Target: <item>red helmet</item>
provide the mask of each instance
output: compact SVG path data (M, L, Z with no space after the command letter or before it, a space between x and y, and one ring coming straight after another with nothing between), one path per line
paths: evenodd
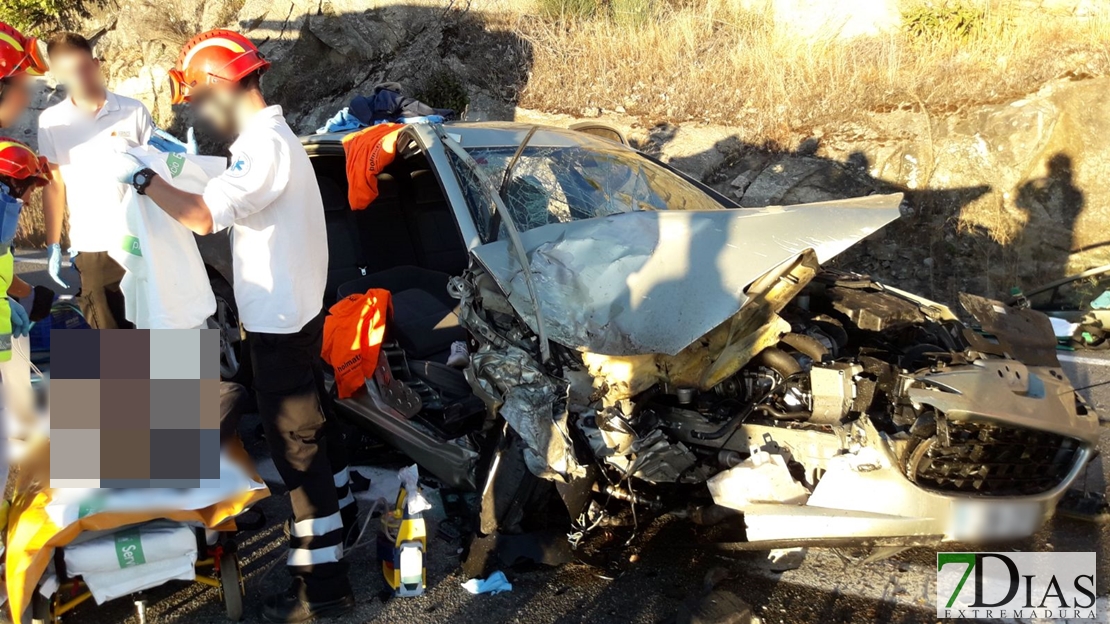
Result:
M30 147L20 142L4 138L0 143L0 178L6 178L10 180L28 181L32 187L45 186L51 179L51 174L47 160L43 157L38 156Z
M193 90L214 85L234 85L253 72L266 69L270 66L253 43L243 35L226 29L217 29L196 35L184 47L176 67L170 71L172 103L177 104L190 101Z
M0 79L26 74L33 75L41 75L47 71L47 65L42 56L38 40L33 37L26 37L16 29L0 21Z

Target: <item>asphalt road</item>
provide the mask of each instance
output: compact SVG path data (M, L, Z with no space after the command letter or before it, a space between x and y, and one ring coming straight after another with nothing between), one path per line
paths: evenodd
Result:
M626 551L621 565L603 570L577 563L555 568L506 570L514 591L493 596L470 596L459 585L466 580L459 569L458 542L430 537L427 593L419 598L382 600L384 586L371 543L351 555L351 576L358 604L352 615L331 621L343 624L370 622L398 623L444 621L481 624L492 622L564 623L579 622L666 622L702 594L707 576L718 580L716 588L731 592L750 604L765 623L821 624L867 622L923 623L936 621L934 601L935 549L915 548L878 563L860 564L861 553L811 548L799 568L780 573L771 570L764 553L733 551L714 543L711 538L683 520L663 518L649 525ZM241 535L240 545L247 586L246 622L262 622L258 614L263 596L284 586L288 579L280 563L284 558L283 533L277 520L288 515L287 499L274 482L275 495L262 504L271 524L262 531ZM1093 551L1101 553L1098 572L1101 622L1109 622L1110 604L1110 528L1057 517L1031 539L1005 547L1020 550ZM148 592L147 622L209 623L226 622L219 593L204 586L179 583ZM1094 353L1064 354L1063 366L1075 385L1082 387L1110 381L1110 356ZM99 607L84 604L63 621L111 624L138 623L133 606L122 599ZM1110 416L1110 384L1084 390L1085 397L1101 412ZM41 257L17 264L17 270L35 284L47 279ZM1089 470L1090 487L1106 490L1110 465L1097 459ZM1102 434L1101 451L1110 453L1110 426ZM272 465L263 459L258 467L264 476L274 478ZM958 545L948 545L944 550L964 550Z

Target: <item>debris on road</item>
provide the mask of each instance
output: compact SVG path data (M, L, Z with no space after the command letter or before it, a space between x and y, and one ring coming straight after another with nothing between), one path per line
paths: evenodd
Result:
M502 571L496 571L488 577L484 579L470 579L461 585L466 591L473 595L486 594L495 595L499 593L512 591L512 585Z

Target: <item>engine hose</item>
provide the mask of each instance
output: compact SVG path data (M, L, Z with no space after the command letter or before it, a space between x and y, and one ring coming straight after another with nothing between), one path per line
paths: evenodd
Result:
M780 342L785 344L793 348L799 352L809 357L816 362L821 362L829 354L828 350L821 342L810 336L796 333L789 333L781 338Z
M754 410L761 411L778 420L802 421L807 420L813 415L809 412L783 412L767 404L761 404L754 406Z
M702 440L717 440L731 434L736 428L752 411L753 407L749 407L736 414L731 418L721 427L714 431L705 432L691 429L690 434L691 438Z
M792 375L801 371L801 366L796 359L784 351L775 347L768 347L761 351L753 360L756 364L765 366L775 371L784 379Z

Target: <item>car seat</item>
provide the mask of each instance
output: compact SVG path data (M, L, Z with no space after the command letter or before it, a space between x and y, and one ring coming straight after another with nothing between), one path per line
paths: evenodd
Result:
M466 331L458 324L457 303L447 292L448 274L410 265L396 267L368 275L341 285L339 289L339 298L363 293L372 288L388 289L392 294L393 318L390 324L390 334L413 360L427 360L442 363L446 362L452 341L466 340Z

